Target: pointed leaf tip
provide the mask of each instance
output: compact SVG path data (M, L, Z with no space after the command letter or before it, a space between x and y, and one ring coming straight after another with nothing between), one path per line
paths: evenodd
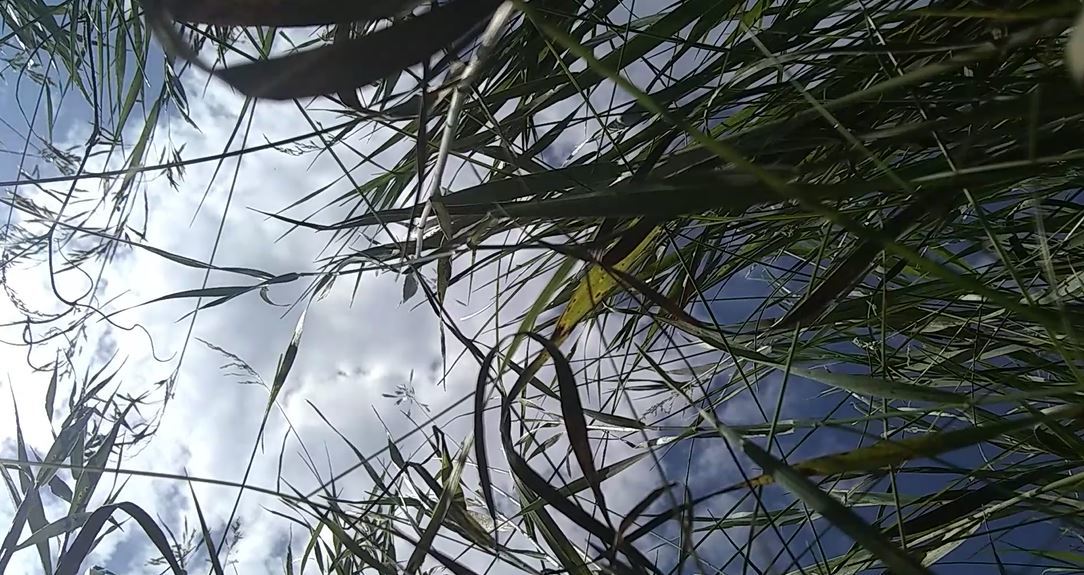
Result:
M419 287L417 278L413 272L409 272L404 276L404 280L402 296L402 303L407 303L417 292Z

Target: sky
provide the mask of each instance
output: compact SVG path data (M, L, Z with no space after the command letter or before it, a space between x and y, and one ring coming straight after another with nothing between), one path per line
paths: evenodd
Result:
M195 300L177 299L146 303L169 294L201 287L205 273L140 249L124 250L101 271L99 302L110 318L93 317L73 363L79 371L115 373L108 387L130 395L149 391L151 404L161 408L167 396L159 382L176 375L155 436L123 459L124 468L241 482L256 447L249 483L275 489L279 476L304 493L357 461L353 449L372 454L449 408L435 423L456 443L469 435L471 404L461 402L473 392L478 366L472 359L454 362L460 347L449 343L449 372L444 376L437 323L420 294L403 303L403 278L392 273L366 273L355 287L352 279L337 282L326 296L306 307L294 305L308 282L278 285L193 314ZM331 184L331 192L348 190L335 157L295 153L295 148L247 154L242 160L192 165L170 179L157 172L138 179L134 191L140 204L133 228L142 228L147 245L222 267L239 266L278 274L317 270L316 260L334 253L327 236L304 230L294 230L260 213L278 211L314 188ZM248 144L285 138L311 130L307 120L293 103L259 102L230 142L245 100L222 84L192 72L184 76L191 122L174 111L162 114L147 158L193 158L218 154ZM0 386L0 454L15 454L15 408L27 443L42 457L66 413L60 399L51 425L43 407L51 373L30 367L47 364L59 346L38 345L30 356L22 344L22 314L12 301L1 301L0 359L6 372ZM279 573L289 545L299 556L308 534L267 511L283 507L271 497L197 482L191 486L217 538L231 516L240 522L242 536L227 555L237 573ZM189 486L175 479L117 476L106 478L111 486L124 485L119 498L139 505L177 535L198 525ZM6 279L23 305L35 310L60 310L59 297L74 298L88 287L89 279L77 273L61 273L53 293L46 263L40 260L9 269ZM131 527L105 538L88 561L119 573L158 572L146 562L154 555L143 535ZM8 74L0 92L0 108L7 123L0 146L9 152L21 149L31 119L41 133L44 119L33 114L34 92ZM459 286L449 293L449 310L468 334L483 328L494 296L493 286L473 292ZM79 154L88 135L87 109L72 96L53 127L54 146ZM256 442L268 397L264 384L270 382L304 312L303 336L295 363L269 417L261 444ZM628 509L660 482L659 472L646 463L643 470L613 479L610 506ZM40 572L37 555L30 549L15 554L11 572ZM559 162L581 144L585 134L575 132L556 144L550 154ZM18 153L2 153L0 181L20 180ZM537 278L522 292L501 302L523 310L546 278ZM10 187L7 192L57 207L43 189L27 186ZM367 482L360 471L336 482L345 495L359 495ZM388 132L360 130L355 152L370 151ZM415 389L417 404L408 410L387 396L406 384ZM208 279L211 286L251 283L245 276L214 271ZM86 171L121 168L119 156L90 158ZM82 180L76 194L84 199L106 192L99 180ZM309 107L313 121L334 124L342 118L315 105ZM24 172L57 173L56 167L32 157ZM66 507L46 496L46 517L57 519ZM361 182L381 169L370 163L352 171ZM0 504L0 524L6 525L14 509L6 496ZM240 373L220 349L242 360L256 373ZM319 214L319 221L334 221L345 209L336 206ZM353 165L361 156L341 148L338 160ZM424 444L419 433L401 444L404 452ZM133 121L125 137L134 142L143 126ZM629 454L612 449L600 465ZM60 183L47 188L62 195L70 184ZM366 247L372 238L358 237L352 247ZM496 486L510 490L508 478L496 477ZM401 146L378 159L396 158ZM491 346L493 334L479 338Z
M126 330L92 320L81 368L97 369L110 357L122 389L143 390L179 369L175 389L155 438L139 453L125 459L125 467L241 481L267 401L266 389L231 376L224 356L209 346L215 345L243 359L268 382L295 329L301 310L285 307L300 296L300 284L271 288L266 298L280 305L271 306L255 293L198 315L188 338L194 300L178 300L138 306L163 295L200 286L204 274L139 250L120 255L105 271L103 281L110 296L121 296L108 309L135 307L110 318ZM326 479L330 465L339 470L357 458L311 408L312 404L364 453L372 453L413 426L385 394L413 379L419 400L435 412L469 390L468 372L438 385L440 360L436 323L419 298L401 304L402 279L390 274L364 276L354 297L352 282L343 282L307 310L303 342L293 369L273 411L251 474L254 484L274 487L279 445L289 428L316 450L318 470ZM256 210L274 211L295 201L301 192L334 179L338 169L325 157L315 162L273 150L222 165L219 177L213 179L214 163L190 167L175 190L164 177L154 177L145 183L147 244L194 258L208 261L221 226L215 264L251 267L278 273L313 270L326 240L306 231L281 237L285 229ZM188 158L220 153L244 101L220 84L192 80L192 117L198 131L175 114L164 119L158 130ZM232 553L239 573L279 572L291 528L270 520L262 507L273 501L245 494L238 512L246 536ZM42 450L52 442L42 406L50 374L30 372L23 348L8 345L0 348L6 372L5 397L12 391L28 441ZM130 478L122 494L175 527L194 517L188 487L176 481ZM252 119L251 141L295 135L308 126L291 104L259 104ZM117 572L140 572L149 550L135 531L105 539L97 560ZM47 268L37 264L12 273L8 279L27 302L47 308L55 304L47 282ZM196 491L213 526L225 523L237 490L196 485ZM287 444L283 471L299 489L317 486L295 439ZM0 407L5 454L11 454L14 430L11 400ZM79 142L86 127L73 120L64 141ZM238 284L246 278L215 274L211 284ZM18 555L30 573L38 558L26 552ZM9 327L2 335L6 341L19 341L19 327ZM79 291L77 278L59 290L69 296ZM11 163L5 161L3 179L17 179ZM7 304L4 317L9 322L19 314ZM4 145L12 148L19 141L13 136Z
M164 407L155 436L124 457L124 468L237 482L278 490L284 483L305 494L356 463L356 453L381 454L390 439L436 425L457 448L471 432L471 401L479 366L470 358L454 362L461 348L449 337L449 371L445 373L437 321L419 293L404 303L404 277L383 271L337 281L324 297L296 307L309 281L280 284L193 314L194 299L153 300L204 285L205 273L142 249L125 250L102 270L100 302L110 318L93 317L74 363L79 371L116 373L108 386L122 393L149 392L153 406ZM389 134L377 129L357 131L351 148L338 147L339 157L304 152L304 147L274 148L235 159L191 165L171 179L154 172L137 181L138 223L146 245L222 267L243 267L279 274L317 271L318 261L340 248L325 234L293 229L268 216L325 184L330 198L351 188L337 162L354 166ZM235 573L281 573L288 548L299 556L308 533L270 511L284 509L276 498L234 488L162 478L121 475L106 478L110 485L122 485L121 498L139 505L175 533L198 526L193 491L217 538L232 516L243 535L228 551ZM218 82L192 72L183 77L191 122L173 110L161 115L148 158L203 157L311 131L309 121L293 103L258 102L252 115L241 115L246 100ZM49 363L58 348L43 344L28 357L23 338L22 313L9 297L0 303L0 361L5 371L0 390L0 456L11 457L15 448L15 408L27 443L44 455L65 412L61 400L51 423L43 408L51 374L30 367ZM657 468L650 460L606 483L607 501L614 509L628 510L663 481L682 481L697 496L741 478L730 452L717 441L692 441L664 452ZM474 280L484 287L471 294L464 282L449 291L448 310L468 335L487 329L495 296L509 309L526 309L545 282L545 276L535 277L522 292L510 294L487 282L493 271ZM6 280L24 305L41 310L57 309L58 295L73 299L90 284L78 273L62 273L53 293L46 264L38 261L9 269ZM130 528L105 538L84 566L99 564L117 573L157 573L161 569L147 563L154 555L141 532ZM20 150L31 117L38 131L45 120L23 112L34 108L7 74L0 88L0 150ZM56 122L53 137L59 147L79 151L88 134L87 110L74 102ZM787 418L813 414L839 400L819 398L821 388L795 378L783 407ZM297 358L267 420L262 443L257 440L276 366L301 327ZM719 415L731 424L763 422L748 394L736 397ZM584 133L570 133L549 151L546 159L557 163L584 149ZM353 170L356 181L365 181L405 150L400 146ZM847 437L821 433L802 452L822 453L849 446ZM703 557L722 564L735 553L730 543L718 537L702 546ZM47 191L65 192L67 183L41 189L26 185L5 190L56 207ZM345 497L360 496L368 484L361 470L335 481ZM11 573L39 573L38 557L30 548L14 555ZM0 181L19 180L17 154L0 152ZM308 107L312 121L328 126L342 119L320 101ZM763 284L753 277L729 285L730 296L763 294ZM215 271L207 279L210 286L251 284L247 276ZM779 391L778 379L767 378L756 392L769 412ZM422 432L400 442L405 455L428 456ZM781 548L769 535L758 542L754 557L768 562ZM714 497L700 512L728 514L737 497ZM597 330L586 330L577 344L587 354L604 339ZM78 191L84 200L105 192L100 181L82 181ZM87 170L120 168L119 158L94 156ZM417 404L397 404L393 395L405 386L415 390ZM317 216L319 222L333 222L347 210L334 205ZM0 525L6 525L14 510L10 500L0 497ZM822 544L841 553L850 543L838 537L825 537ZM65 507L47 497L46 515L56 519ZM633 453L613 447L600 466ZM383 237L355 237L350 246L358 250ZM658 400L634 397L634 407L642 413ZM468 170L449 183L454 188L472 184ZM662 546L660 565L673 561L674 549ZM486 332L479 339L489 348L501 334ZM750 310L732 305L724 312L741 318ZM510 492L511 480L497 474L496 486ZM135 141L142 127L136 121L125 136ZM159 382L175 376L169 397ZM492 453L498 450L495 434L485 438ZM37 159L43 174L58 170ZM736 529L729 534L741 544L745 533ZM632 67L633 75L649 74L648 67ZM673 535L675 526L668 525L659 534ZM288 213L304 217L307 206ZM563 109L544 112L560 119ZM498 420L487 418L491 434ZM801 437L783 439L790 446Z
M200 287L205 274L138 248L121 254L102 275L110 310L122 310L107 321L91 321L84 352L76 363L84 369L115 371L118 390L162 392L154 384L180 371L155 437L123 461L126 468L241 482L268 402L266 389L253 380L270 382L304 312L303 332L297 358L269 419L249 477L253 485L276 488L279 475L303 493L356 462L353 448L370 455L448 407L450 411L435 421L453 442L469 435L471 402L457 403L474 391L478 367L472 358L452 363L447 377L442 377L438 324L420 295L403 304L403 278L391 273L365 273L356 287L351 279L337 281L327 296L306 307L291 307L308 283L298 282L272 287L263 297L255 291L192 316L194 300L182 299L146 303L171 293ZM326 236L303 229L287 234L285 224L262 215L293 203L301 194L337 180L341 172L332 157L288 154L272 149L225 162L190 165L174 187L167 178L154 175L141 184L147 203L146 244L202 261L263 270L274 274L314 271L316 259L328 255ZM608 505L627 510L665 479L685 483L695 497L741 479L730 454L716 440L663 451L660 469L649 461L607 482ZM245 100L221 84L194 75L186 79L193 125L175 113L162 118L159 128L166 155L182 146L185 159L222 153ZM307 534L266 511L281 508L271 497L245 492L235 513L244 535L228 555L238 573L280 573L288 545L300 556ZM30 372L23 347L10 345L0 348L9 378L2 384L13 393L28 442L44 452L53 439L42 407L50 372ZM190 488L177 480L127 477L121 499L135 502L178 533L197 524ZM120 573L157 572L146 564L152 553L141 533L129 530L105 539L90 561ZM293 104L259 102L252 117L248 143L281 139L309 130L309 124ZM449 311L468 335L484 328L491 313L493 286L470 293L463 283L448 294ZM47 308L57 304L48 284L48 267L38 264L15 270L8 278L25 301ZM195 483L196 497L217 535L231 515L238 490ZM719 415L734 424L763 422L746 395L733 399ZM526 309L546 278L541 276L506 304L508 309ZM734 555L730 542L718 539L702 548L703 557L722 562ZM418 403L407 412L387 395L406 383L414 387ZM703 504L699 512L728 513L736 498L724 495ZM336 483L357 496L367 481L359 470ZM732 282L731 295L754 294L763 289L755 279ZM245 276L214 272L209 285L239 285L249 281ZM559 161L580 144L581 134L572 134L551 153ZM598 334L587 331L576 345L587 355L599 344ZM27 573L41 569L30 550L15 555ZM771 409L778 384L768 381L761 386L762 403ZM79 292L80 279L69 277L57 287L68 298ZM632 451L609 447L599 466L630 456ZM217 347L241 359L258 374L240 373ZM74 144L85 138L84 127L73 120L65 138ZM765 536L754 553L763 560L779 550ZM3 426L4 452L11 454L14 426ZM13 404L0 401L0 421L12 421ZM367 165L353 174L360 182L380 169ZM21 326L13 325L4 334L5 341L19 341ZM334 113L313 113L317 121L338 122ZM673 562L674 550L663 547L660 563ZM453 361L461 348L449 337L449 359ZM657 403L657 397L636 402L641 412ZM726 315L744 318L745 307L729 307ZM318 215L319 221L335 221L335 209ZM377 133L357 147L374 146L383 134ZM512 489L507 477L495 477L498 488ZM791 398L813 398L817 392L793 393ZM421 446L420 433L402 445ZM496 337L487 333L478 339L489 346ZM659 533L676 535L675 526L664 526ZM743 532L735 528L730 536L743 543ZM10 164L2 179L16 179ZM496 436L489 438L490 451L498 449ZM353 444L347 446L327 422ZM832 448L831 442L819 441L818 449ZM9 307L6 319L20 317Z

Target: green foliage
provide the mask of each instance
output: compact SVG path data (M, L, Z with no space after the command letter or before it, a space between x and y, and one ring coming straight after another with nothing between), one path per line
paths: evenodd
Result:
M191 298L197 310L224 304L271 285L316 279L315 298L335 279L375 271L403 273L405 300L422 291L448 334L479 363L472 439L453 452L439 430L428 431L432 455L406 454L389 442L386 461L354 449L371 485L365 501L339 501L330 482L310 493L269 491L306 521L307 544L284 553L287 573L472 571L453 548L526 573L662 573L695 564L696 572L923 573L939 562L966 561L965 542L998 564L1008 552L1045 568L1076 569L1081 559L1066 542L1080 536L1079 507L1082 295L1084 126L1078 117L1084 99L1063 63L1077 2L695 0L639 6L631 2L458 0L406 18L414 3L267 2L250 11L246 2L18 0L1 13L0 52L42 94L49 132L75 96L95 118L86 148L77 154L51 148L52 133L26 140L60 172L3 185L73 184L58 208L39 206L14 192L4 200L26 217L5 238L5 258L51 257L56 244L73 268L109 262L119 248L139 247L183 266L241 276L241 284L176 291L148 303ZM391 166L364 182L340 161L349 194L315 184L273 217L294 233L318 233L341 245L376 229L388 243L339 250L316 275L218 267L131 239L129 221L148 174L178 176L184 167L302 142L332 155L366 137L380 126L376 152L401 154ZM92 500L121 449L154 433L125 424L132 404L106 394L106 375L76 386L73 371L54 371L45 410L53 418L58 376L76 390L54 443L40 463L29 456L17 420L18 453L0 466L17 511L0 549L0 572L16 551L35 549L45 572L75 573L120 510L129 514L176 572L187 556L144 511L109 494ZM250 98L322 97L344 116L342 124L209 157L152 162L146 153L167 110L188 118L181 63L196 63ZM625 510L607 503L615 478L659 472L668 453L706 444L741 482L718 482L707 495L689 496L679 479L664 473ZM453 290L493 291L492 327L515 336L497 341L465 333L443 307ZM111 215L101 227L81 227L75 182L105 181ZM1054 522L1065 537L1048 549L1017 549L999 539L1038 520ZM269 388L265 424L301 344L300 322ZM504 461L490 457L485 414L496 389ZM200 545L218 574L225 566L199 506ZM273 27L314 27L313 39L286 50ZM103 152L124 156L119 170L89 174L87 159ZM46 485L70 510L50 522L42 509ZM705 547L725 539L734 551L717 564L705 559ZM817 458L793 452L822 438L836 446ZM79 313L48 320L78 332L90 315ZM350 217L322 222L323 207L346 204ZM818 406L819 413L784 419L796 402ZM228 49L253 61L215 69ZM766 538L781 548L766 558L752 552ZM164 68L149 29L176 62ZM513 492L499 491L496 474L509 475ZM70 308L97 308L93 292ZM514 308L515 295L534 293L534 302ZM56 470L72 470L74 488Z

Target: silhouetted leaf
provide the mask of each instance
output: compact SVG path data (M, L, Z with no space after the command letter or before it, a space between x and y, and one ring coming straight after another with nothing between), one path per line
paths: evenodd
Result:
M502 443L512 473L523 486L539 496L581 528L606 543L617 542L619 550L623 553L641 569L651 573L658 573L653 565L641 552L631 545L618 541L615 531L588 514L574 502L536 473L517 451L511 430L512 398L516 397L524 391L532 375L529 371L524 371L506 395L502 392L500 432ZM568 361L556 346L548 340L533 333L532 338L545 347L550 357L561 358L554 363L565 377L571 377L571 370L564 371ZM491 351L481 365L481 374L479 378L483 387L496 355ZM484 423L480 422L476 405L476 436L484 437ZM478 429L482 431L481 435L477 434Z
M181 566L174 555L173 550L164 534L155 522L141 507L129 502L105 505L90 514L77 536L61 556L56 575L78 575L82 563L92 551L102 528L116 510L123 511L132 518L149 538L175 575L185 575L186 571Z
M45 402L45 409L47 417L50 422L52 421L53 411L58 382L59 368L59 361L54 363L53 371L46 391Z
M69 514L76 514L86 510L90 499L96 488L102 472L97 470L105 468L114 447L118 435L131 406L128 406L116 420L108 433L100 443L96 450L86 463L88 469L74 472L76 476L73 497L69 510Z
M408 271L403 275L403 279L402 302L405 303L409 301L418 291L418 280L413 271Z
M197 516L200 524L201 532L214 575L224 575L224 571L209 527L208 526L191 481L189 481L189 486Z
M73 497L73 493L70 487L58 476L54 476L49 480L48 484L52 493L58 497L70 503L72 502Z
M458 0L436 7L421 15L353 39L265 60L225 68L212 73L247 96L274 99L291 99L340 93L361 87L423 61L439 50L455 43L473 31L503 0ZM196 56L172 28L167 16L152 3L148 8L148 14L167 50L190 61L197 61Z
M57 520L34 532L25 540L16 546L16 550L39 544L53 538L76 530L83 526L92 514L87 512L81 512L75 514L69 515Z
M316 0L158 0L171 16L181 21L219 26L253 26L294 27L349 23L354 21L384 18L396 15L412 7L416 2L412 0L374 0L370 1Z
M562 418L570 445L584 475L590 485L603 516L609 523L609 513L592 453L583 408L579 398L579 392L572 369L568 361L553 342L536 334L529 334L531 338L541 344L553 360L559 392L559 401L561 408Z
M283 387L295 361L299 348L305 320L307 313L307 308L299 318L290 341L286 350L280 357L271 387L265 412L265 418L270 411Z
M462 496L460 484L460 479L470 449L464 449L452 465L451 471L444 481L443 489L437 502L430 515L430 520L413 550L408 560L405 570L407 575L414 575L420 567L426 555L434 552L433 546L434 540L440 528L443 524L454 499Z

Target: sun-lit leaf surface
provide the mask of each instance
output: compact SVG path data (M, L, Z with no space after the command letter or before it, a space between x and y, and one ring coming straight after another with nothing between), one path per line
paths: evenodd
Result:
M1066 47L1065 56L1066 64L1072 77L1078 84L1084 81L1084 24L1084 12L1081 13L1077 20Z
M589 266L586 272L581 278L572 292L565 309L555 325L552 339L556 342L563 341L581 321L591 313L601 302L618 288L618 283L611 272L601 266ZM628 271L648 250L652 244L657 232L650 232L625 255L611 265L617 270Z

